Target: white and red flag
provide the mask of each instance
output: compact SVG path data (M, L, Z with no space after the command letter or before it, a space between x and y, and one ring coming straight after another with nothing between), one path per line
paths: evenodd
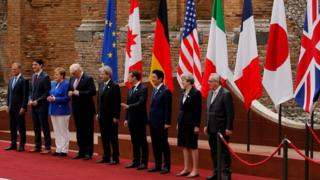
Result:
M269 95L275 106L277 106L293 98L293 88L291 68L290 57L289 53L288 38L287 27L286 22L285 9L283 0L274 0L273 8L270 26L268 41L267 51L264 68L263 83L264 87Z
M262 96L262 87L259 61L257 49L256 35L251 0L244 0L242 20L242 24L240 32L236 63L234 77L235 84L236 84L243 96L246 109L248 111L250 108L252 101Z
M142 63L141 42L141 34L140 27L139 6L139 1L137 0L131 0L128 28L127 37L126 53L124 79L124 81L128 87L132 86L128 82L128 76L130 71L135 70L140 71L142 74Z

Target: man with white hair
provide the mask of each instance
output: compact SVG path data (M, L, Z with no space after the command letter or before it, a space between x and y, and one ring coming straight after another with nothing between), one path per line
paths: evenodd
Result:
M95 108L93 98L96 94L96 90L93 78L85 74L84 73L81 66L77 63L70 66L70 73L72 77L70 78L69 93L68 93L72 100L72 110L76 127L77 139L79 150L78 154L73 159L81 159L88 160L92 158L93 152L93 132L94 122L93 120L95 112Z
M121 102L121 98L120 89L119 85L112 81L112 69L108 66L104 66L99 69L99 77L101 81L98 92L97 101L97 118L99 122L102 141L104 152L104 154L101 160L97 161L97 163L108 163L111 165L119 164L119 152L118 129L118 123L120 118ZM111 146L112 148L112 160L110 159L111 155Z
M204 133L209 136L209 145L210 145L212 161L213 161L215 169L213 176L207 178L207 180L213 180L217 179L217 133L220 132L228 143L231 135L232 134L233 128L234 112L233 107L233 101L231 93L226 89L220 85L220 77L217 73L212 73L209 78L209 83L210 89L207 100L207 113L205 125L204 129ZM227 147L222 143L221 155L222 163L222 169L225 180L231 180L231 158L230 153Z

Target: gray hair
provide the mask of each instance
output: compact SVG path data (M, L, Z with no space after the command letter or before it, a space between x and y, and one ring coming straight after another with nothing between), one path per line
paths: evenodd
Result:
M216 73L211 73L213 74L210 74L209 80L218 82L220 85L221 80L220 82L221 78L220 75Z
M15 62L13 63L12 63L11 67L15 67L14 66L18 68L19 69L23 68L22 67L21 63Z
M111 76L112 76L113 73L111 68L108 66L106 65L101 67L100 66L99 71Z
M81 71L82 73L83 70L80 64L76 63L72 64L69 68L70 72L72 73L76 71Z
M182 80L186 80L188 82L192 85L193 85L195 80L194 79L193 75L189 73L186 73L182 75L181 78Z

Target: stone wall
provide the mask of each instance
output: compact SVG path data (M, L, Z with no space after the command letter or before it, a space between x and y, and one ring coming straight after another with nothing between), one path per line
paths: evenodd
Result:
M6 35L7 25L7 0L0 0L0 84L3 83L3 76L4 72L3 69L4 69L3 65L5 60L4 53L4 44Z

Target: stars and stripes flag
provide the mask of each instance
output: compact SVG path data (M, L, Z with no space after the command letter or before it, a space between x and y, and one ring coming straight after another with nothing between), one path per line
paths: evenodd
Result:
M139 1L137 0L131 0L128 28L127 37L126 54L125 63L124 82L126 83L127 87L131 86L129 82L128 81L129 72L133 70L136 70L141 72L142 74L142 63L141 42L140 22L139 11Z
M221 77L221 82L223 86L226 86L227 75L228 71L228 61L227 42L225 30L224 19L223 7L222 0L215 0L214 3L212 13L210 32L209 36L207 52L206 60L203 78L201 88L201 92L203 97L207 97L208 92L210 89L208 82L209 78L212 73L218 73Z
M317 101L319 97L320 89L320 41L319 4L319 0L307 0L307 8L303 31L299 61L297 68L295 90L295 99L298 105L303 108L307 112L312 112Z
M285 13L285 9L283 0L274 0L273 8L270 26L265 64L264 67L263 84L266 90L276 107L281 104L293 98L293 88L291 68L289 49L288 40L286 18Z
M184 74L188 73L193 74L195 82L194 84L197 89L200 90L201 86L202 74L201 70L200 55L199 43L198 36L196 18L196 9L194 0L187 0L186 3L186 9L184 23L184 28L183 37L181 42L181 46L179 59L177 75L177 79L181 87L182 87L182 83L181 76Z
M118 80L118 59L117 55L116 34L116 29L115 0L109 0L108 3L106 13L105 21L104 36L102 53L101 57L102 63L102 65L107 65L111 68L113 72L112 79L117 82Z
M234 78L235 83L244 97L244 101L247 112L250 108L252 101L262 96L262 87L259 61L257 47L256 34L254 22L252 4L251 0L244 0L243 5L242 25L240 32L238 49L237 54Z

